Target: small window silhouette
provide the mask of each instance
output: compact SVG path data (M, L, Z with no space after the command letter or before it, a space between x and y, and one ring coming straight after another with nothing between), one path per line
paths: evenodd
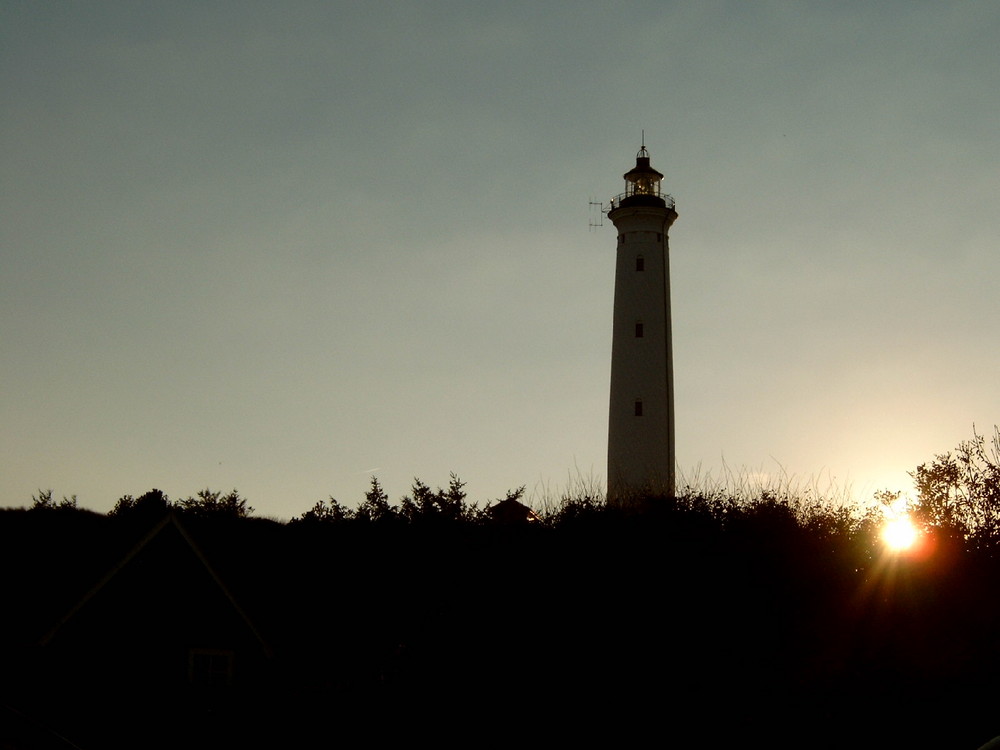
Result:
M662 233L657 233L657 242L662 242L663 238L663 237Z
M642 322L635 322L635 338L643 338L644 334L644 327Z
M639 272L644 271L644 257L640 255L636 257L635 271Z
M643 414L643 404L641 400L637 399L634 404L634 415L637 417L641 417Z
M233 662L234 652L229 650L193 648L189 652L188 674L190 683L202 687L213 688L226 687L232 685L233 679Z

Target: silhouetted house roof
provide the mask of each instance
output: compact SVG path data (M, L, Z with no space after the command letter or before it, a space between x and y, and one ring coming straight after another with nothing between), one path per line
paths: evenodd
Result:
M513 524L537 522L541 520L539 516L532 509L513 498L507 498L488 509L491 517L495 522L506 524Z
M255 681L272 655L263 636L174 513L165 517L89 590L40 640L41 664L60 685L91 689L97 684L119 687L124 685L161 692L185 686L217 688Z
M4 750L81 750L78 746L51 728L36 721L19 710L7 705L0 705L0 747Z
M131 737L170 716L171 729L183 737L198 733L191 725L230 706L249 690L271 683L274 667L271 647L256 624L178 517L171 513L163 518L98 579L83 595L66 603L66 610L31 647L26 644L18 658L26 710L40 726L53 727L82 746L105 746L111 736ZM218 533L212 540L218 551L225 551L225 537ZM110 543L114 535L92 539L92 544Z
M169 513L139 542L79 601L40 639L40 645L47 646L61 636L62 631L79 626L74 621L86 620L109 605L114 606L123 594L141 595L144 603L161 602L163 607L175 607L188 610L198 595L217 599L215 615L229 609L227 617L241 623L243 628L252 635L262 651L270 655L270 649L261 634L174 513ZM133 597L127 605L133 627L139 601ZM204 623L207 612L203 611L197 619ZM176 594L181 594L180 600L175 602ZM198 593L193 587L204 589ZM207 604L202 598L200 604ZM172 534L177 538L169 539Z

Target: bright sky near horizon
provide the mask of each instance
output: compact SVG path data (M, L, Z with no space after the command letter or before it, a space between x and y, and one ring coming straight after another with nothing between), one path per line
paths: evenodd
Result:
M876 488L910 489L906 471L1000 421L998 351L1000 255L1000 4L984 2L451 2L86 2L7 0L0 7L0 506L27 505L39 487L105 512L119 496L159 488L175 498L236 487L261 514L290 518L330 495L354 505L375 473L396 501L415 477L443 487L454 470L481 503L524 483L537 500L581 478L604 482L616 232L609 222L591 232L588 202L621 192L644 128L646 145L680 214L670 233L679 465L683 475L789 476L791 483L869 498Z

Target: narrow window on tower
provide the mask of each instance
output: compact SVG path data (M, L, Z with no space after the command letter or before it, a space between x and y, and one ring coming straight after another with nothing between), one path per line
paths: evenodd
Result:
M662 233L657 233L657 242L663 243L662 242L663 238Z
M636 399L634 403L634 415L637 417L641 417L643 414L643 404L640 399Z
M635 271L639 272L644 271L644 256L640 255L636 257Z
M644 334L644 327L642 322L635 322L635 338L643 338Z

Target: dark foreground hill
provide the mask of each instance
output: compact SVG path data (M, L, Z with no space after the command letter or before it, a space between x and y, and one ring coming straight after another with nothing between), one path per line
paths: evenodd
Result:
M4 572L2 632L3 738L9 747L59 747L63 739L83 748L240 746L331 747L345 742L465 744L540 743L677 747L896 747L975 748L1000 731L1000 566L988 550L969 551L942 535L923 558L890 557L878 544L871 526L831 514L827 524L804 524L784 503L763 502L723 516L703 506L661 501L627 513L590 506L555 523L425 522L278 523L259 519L201 518L181 513L139 518L15 511L0 513L0 550Z

